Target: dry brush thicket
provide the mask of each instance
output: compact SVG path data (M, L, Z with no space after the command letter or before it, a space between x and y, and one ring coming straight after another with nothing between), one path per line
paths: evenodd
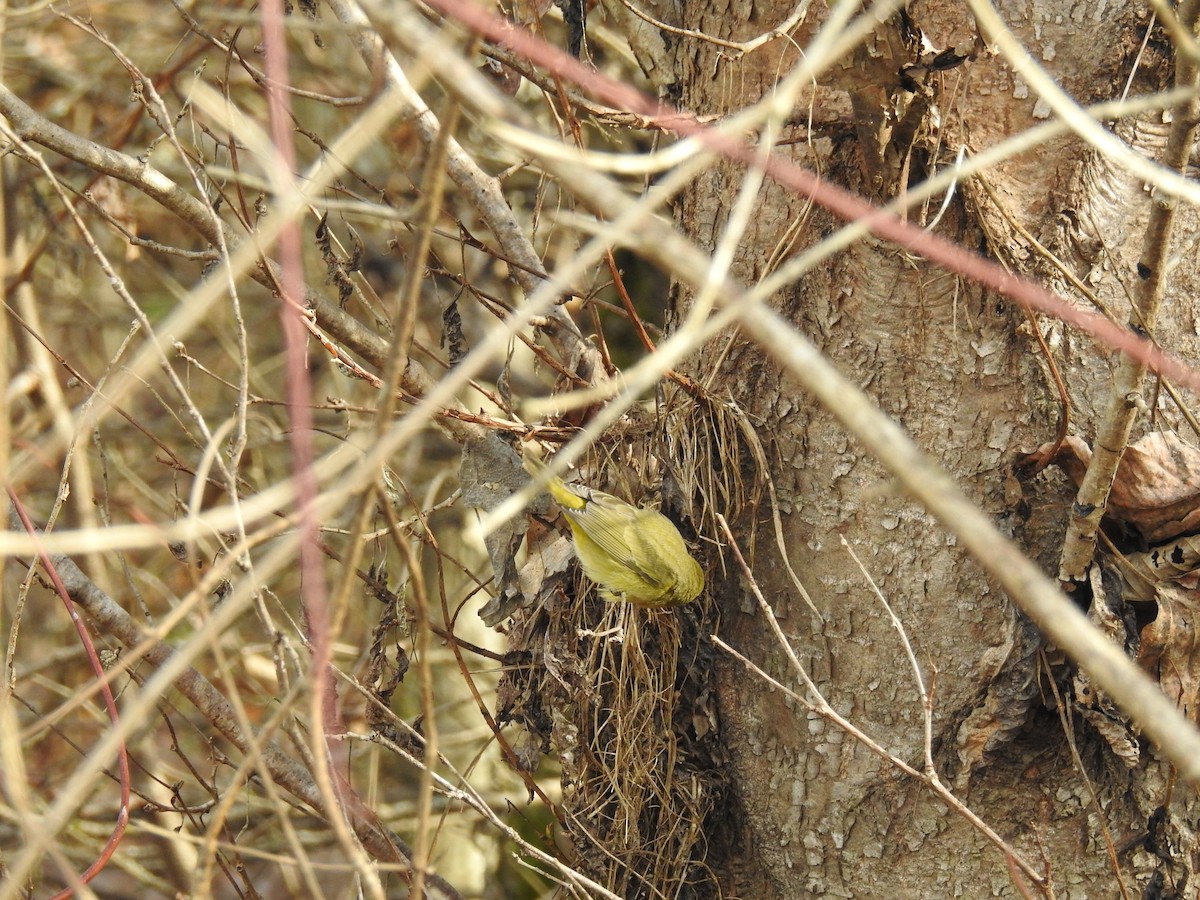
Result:
M717 866L747 852L711 674L716 659L746 665L747 691L779 691L797 729L832 727L964 818L1027 890L1046 889L1045 861L1020 856L938 778L928 736L922 762L901 758L821 697L757 587L754 550L784 543L769 444L739 403L680 371L718 373L720 354L687 369L688 353L737 327L833 414L1071 656L1101 661L1097 684L1136 714L1152 685L1128 679L1122 652L1091 633L1037 569L878 409L760 300L773 282L739 287L723 254L700 251L654 213L720 155L746 166L745 191L725 222L733 235L753 218L760 178L803 194L806 175L760 164L745 134L773 134L769 97L721 130L657 109L629 86L656 91L653 39L615 3L579 30L577 4L519 3L513 14L596 67L593 71L485 39L416 5L335 0L291 5L91 3L85 13L38 6L0 16L6 310L1 368L8 413L0 427L0 462L13 498L4 569L5 692L0 707L0 898L50 894L95 866L98 895L541 896L705 896L719 892ZM744 615L762 616L780 639L761 668L718 637L726 610L712 593L682 610L656 614L602 602L577 574L547 505L523 492L519 440L565 448L591 484L667 511ZM1043 289L969 262L962 272L1139 354L1140 342L1114 326L1055 307ZM1172 714L1141 723L1194 778L1196 736ZM953 267L953 247L898 220L876 221L876 233ZM877 598L900 632L928 735L936 689L882 594ZM800 252L774 260L775 291L818 261ZM843 52L879 23L859 18L825 52ZM93 663L60 595L73 599L98 649ZM845 218L863 218L853 200L819 191L819 201ZM688 135L701 137L679 156L639 157ZM689 312L673 309L668 276L692 291ZM817 610L794 572L791 608ZM780 73L794 106L806 78ZM1174 678L1181 696L1196 686L1189 668ZM464 22L480 11L444 0ZM1151 360L1183 378L1196 377L1171 361ZM956 177L920 186L933 196ZM762 45L724 47L733 59ZM1182 600L1170 623L1191 620Z

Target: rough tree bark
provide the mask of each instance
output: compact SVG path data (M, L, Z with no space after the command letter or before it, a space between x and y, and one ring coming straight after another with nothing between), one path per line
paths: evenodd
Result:
M729 391L759 425L782 506L789 553L825 621L818 621L797 597L768 540L759 540L754 567L794 646L833 706L918 768L924 739L921 703L897 633L840 539L852 546L901 618L933 693L933 761L965 802L1027 858L1046 868L1058 896L1116 896L1118 877L1130 892L1189 890L1197 810L1192 788L1171 789L1169 769L1147 745L1122 760L1084 716L1068 667L923 510L893 490L881 469L755 345L739 339L722 361L716 390ZM1070 400L1070 431L1090 442L1112 385L1113 354L888 244L865 239L771 300L907 429L1053 575L1075 487L1054 467L1024 480L1013 466L1022 455L1053 439L1063 412L1053 371L1060 373ZM745 831L720 872L728 896L1017 896L1004 856L928 791L725 658L717 667L721 726ZM778 151L883 204L953 161L960 147L975 154L1046 119L1048 108L1000 56L989 54L962 4L930 0L891 18L845 66L824 74L808 108L798 108L781 128ZM933 228L1085 303L1032 237L1080 278L1125 322L1150 201L1144 184L1070 134L1014 158L965 184ZM1145 7L1001 3L1001 17L1056 81L1082 105L1120 97L1132 75L1132 94L1162 90L1174 78L1169 43L1157 30L1139 55L1150 22ZM725 116L768 93L827 15L814 4L793 45L779 40L743 57L701 39L674 43L681 105L703 115ZM753 284L789 255L820 240L841 223L768 181L735 263L735 275ZM1176 234L1176 267L1156 337L1184 359L1196 358L1195 210L1184 209ZM743 166L727 164L709 169L677 203L677 221L695 240L715 248L746 173ZM744 603L744 584L732 580L724 586L722 636L770 673L803 692L757 609ZM682 26L725 40L748 41L789 16L792 2L684 4ZM1162 112L1109 124L1135 150L1155 160L1167 133ZM1179 427L1180 409L1150 383L1146 396L1158 419L1141 416L1135 434ZM931 221L941 200L908 212L917 223ZM696 372L704 374L716 352L696 354ZM928 64L945 49L943 72Z

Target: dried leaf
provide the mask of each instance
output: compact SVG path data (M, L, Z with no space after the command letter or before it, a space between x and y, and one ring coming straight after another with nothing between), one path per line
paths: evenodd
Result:
M1200 450L1184 441L1174 433L1154 432L1127 447L1121 459L1109 499L1107 515L1135 528L1149 544L1160 543L1190 531L1200 530ZM1091 456L1091 450L1082 439L1072 436L1065 440L1054 461L1077 485L1081 483Z
M542 599L547 591L555 590L568 570L574 557L574 550L566 535L535 522L527 534L527 561L518 574L521 591L527 602Z
M992 671L986 694L960 726L956 735L956 751L959 767L955 775L955 788L963 791L967 790L972 775L987 763L987 757L1014 739L1022 730L1039 695L1036 656L1045 642L1039 630L1027 617L1014 615L1010 623L1007 641L986 651L978 662L981 672Z
M463 500L467 505L484 510L492 510L527 483L529 479L515 450L492 432L483 439L470 442L464 447L459 475ZM524 602L515 560L523 536L524 522L518 516L499 527L485 539L495 578L495 594L480 612L481 619L492 628L511 614Z
M1197 711L1200 692L1200 652L1198 652L1195 622L1200 609L1200 594L1173 584L1161 584L1158 589L1158 613L1155 619L1141 630L1141 642L1136 662L1157 679L1165 694L1170 698L1191 718Z
M1140 762L1140 745L1133 733L1128 721L1105 694L1106 705L1098 707L1079 705L1077 709L1081 717L1091 725L1105 740L1114 754L1118 758L1130 769L1137 767ZM1077 686L1077 696L1081 689Z
M1126 583L1125 599L1129 601L1158 601L1157 589L1161 584L1170 583L1187 588L1195 586L1200 565L1200 536L1185 537L1142 553L1132 553L1115 556L1117 567Z
M454 298L443 312L442 319L443 326L441 344L442 348L449 347L449 363L451 367L458 365L470 349L464 334L461 314L458 307L458 299Z
M1082 718L1090 724L1108 744L1113 753L1132 769L1140 763L1140 746L1134 729L1130 721L1111 698L1092 683L1086 671L1078 670L1073 679L1073 696L1075 708ZM1124 593L1115 573L1107 566L1092 567L1089 579L1094 597L1087 616L1114 644L1124 648L1128 654L1133 655L1133 620L1125 614L1131 609L1124 601Z

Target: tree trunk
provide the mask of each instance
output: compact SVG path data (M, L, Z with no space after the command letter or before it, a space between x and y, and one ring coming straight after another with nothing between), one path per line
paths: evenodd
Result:
M1185 889L1194 859L1195 800L1191 788L1170 790L1169 768L1149 745L1120 756L1073 694L1072 669L925 511L892 488L884 471L750 340L721 338L696 357L695 376L721 357L715 393L729 392L756 423L779 499L788 554L822 617L810 612L777 559L766 502L738 524L743 547L757 528L753 571L802 663L833 707L903 760L921 769L925 738L922 699L900 635L867 579L871 576L903 625L932 698L932 761L958 797L1049 879L1057 896L1116 896L1118 879L1131 894ZM1105 349L892 245L869 238L857 242L771 299L854 381L861 385L1052 575L1076 488L1054 467L1022 481L1014 466L1021 456L1054 439L1063 412L1056 376L1069 395L1071 431L1090 442L1111 389L1116 357ZM1006 856L924 786L748 672L740 662L723 656L717 666L720 727L744 834L729 846L719 877L727 895L884 897L1018 895ZM808 107L797 108L778 130L779 152L882 205L952 164L960 147L973 155L1046 119L1048 108L1001 57L982 53L973 20L958 3L918 2L884 24L845 67L826 72ZM960 187L932 228L1084 303L1048 255L1087 283L1124 324L1150 202L1142 182L1069 133L994 167ZM1158 30L1136 62L1149 17L1134 5L1081 21L1073 4L1045 3L1033 9L1010 3L1000 12L1037 61L1082 105L1119 97L1133 70L1132 93L1149 93L1171 85L1169 46ZM820 25L816 4L793 42L775 41L740 58L702 39L677 43L682 106L703 115L725 116L757 100L793 65ZM736 257L734 274L751 284L843 224L768 180ZM801 695L806 692L741 580L730 577L721 590L722 638ZM747 174L744 166L728 163L708 170L677 203L677 221L694 240L716 249ZM794 3L684 4L683 27L732 41L747 41L786 18ZM1189 242L1178 238L1178 263L1155 336L1183 359L1195 358L1195 259ZM1167 128L1156 112L1115 123L1114 132L1143 155L1157 159ZM1159 421L1139 420L1138 430L1172 430L1181 415L1165 394L1146 392ZM933 222L941 196L906 213L912 222ZM1194 233L1195 211L1186 210L1175 234ZM928 64L944 48L945 70Z

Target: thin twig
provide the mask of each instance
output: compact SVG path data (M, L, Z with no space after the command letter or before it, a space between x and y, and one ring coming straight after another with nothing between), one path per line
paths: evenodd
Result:
M1114 377L1108 407L1097 428L1092 455L1079 489L1061 551L1058 576L1067 591L1075 591L1083 586L1095 553L1097 537L1120 460L1128 443L1138 412L1146 406L1141 394L1147 369L1145 360L1124 355ZM1139 282L1130 328L1153 334L1167 282L1169 254L1177 203L1157 197L1151 206L1137 267ZM1166 169L1183 173L1191 157L1200 120L1200 99L1194 94L1173 110L1172 122L1161 163ZM1176 58L1176 86L1196 89L1200 82L1200 63L1190 55L1180 53ZM1177 12L1181 25L1192 33L1200 13L1200 0L1184 0Z

